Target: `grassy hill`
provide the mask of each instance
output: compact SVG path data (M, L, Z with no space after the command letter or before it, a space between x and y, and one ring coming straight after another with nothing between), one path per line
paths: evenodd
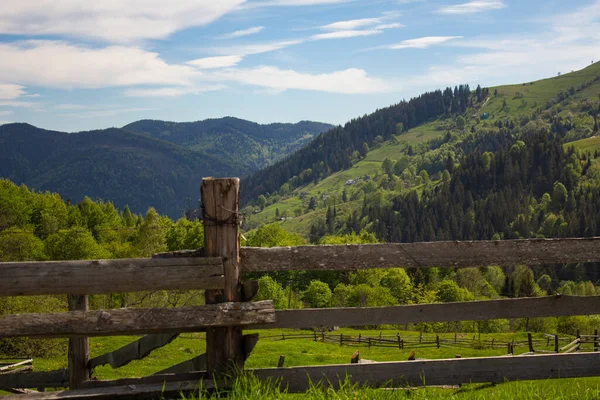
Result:
M387 158L395 162L404 158L417 167L413 175L420 173L423 158L440 158L441 153L453 155L455 159L465 152L465 144L473 140L472 133L481 128L510 123L521 125L543 123L547 129L565 129L566 141L580 150L593 151L600 148L600 138L593 137L594 121L592 114L597 108L600 94L600 62L579 71L534 82L489 88L488 93L480 102L476 102L460 115L443 115L399 134L392 135L391 139L373 145L364 157L353 160L351 167L332 173L321 179L298 187L286 194L276 193L269 197L263 211L254 206L247 208L247 229L252 229L259 224L278 220L286 230L307 235L312 224L325 217L327 208L335 205L338 217L346 217L363 205L365 192L370 193L381 189L380 184L371 188L364 178L380 181L384 171L381 163ZM416 179L404 179L399 183L382 191L384 196L401 193L416 188L419 192L420 182ZM434 181L439 179L444 167L428 171ZM309 211L309 202L312 197L317 201L317 208ZM440 144L446 136L451 138L448 145ZM416 154L412 156L407 155L409 146ZM460 128L459 117L464 121L464 127ZM357 183L346 184L351 179ZM345 190L347 201L343 201Z

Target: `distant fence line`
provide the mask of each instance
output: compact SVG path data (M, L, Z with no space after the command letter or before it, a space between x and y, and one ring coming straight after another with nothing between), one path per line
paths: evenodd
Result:
M480 339L476 333L471 339L465 336L459 337L456 333L453 338L441 337L437 335L423 335L422 333L418 336L387 335L370 336L326 333L314 331L313 333L282 333L278 335L261 336L262 339L279 340L309 340L317 342L343 345L357 347L369 347L395 348L399 350L421 348L439 348L444 347L478 349L486 348L491 349L508 349L508 353L512 354L517 347L528 347L530 352L554 352L558 353L570 349L576 345L575 351L598 351L598 345L600 337L597 332L593 335L581 335L561 337L554 335L547 334L545 339L533 339L529 332L527 340L516 340L504 341L493 339ZM563 347L559 347L560 342L570 344ZM591 344L589 348L582 345Z

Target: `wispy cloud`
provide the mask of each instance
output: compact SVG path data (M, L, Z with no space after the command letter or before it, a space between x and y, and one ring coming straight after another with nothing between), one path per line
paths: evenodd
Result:
M310 6L332 4L344 3L353 1L355 0L261 0L259 1L255 1L247 2L238 8L242 10L247 9L264 7L281 6Z
M84 118L90 118L105 117L135 112L141 112L154 111L154 108L138 107L133 107L129 108L119 108L107 109L93 110L80 112L59 114L61 116L67 117Z
M175 97L185 95L193 95L211 91L215 91L225 89L226 85L211 85L199 87L186 88L178 87L151 88L149 89L129 89L125 90L124 95L131 97Z
M345 30L330 32L319 34L312 35L311 38L313 40L336 39L375 35L383 33L383 30L376 30L373 29L369 30Z
M380 48L393 49L393 50L410 48L417 49L424 49L436 45L442 44L451 40L460 39L464 37L460 36L431 36L429 37L425 37L405 40L399 43L378 47Z
M378 25L373 28L376 30L380 30L393 29L405 27L406 26L400 23L390 23L388 24L384 24Z
M9 107L16 107L29 108L34 107L38 104L37 103L14 100L0 100L0 106Z
M237 55L231 55L229 56L218 56L202 58L194 60L189 61L185 63L201 69L211 69L216 68L231 67L237 65L244 57Z
M18 35L65 35L79 38L84 37L98 39L109 42L128 43L145 39L162 39L177 31L194 26L203 26L216 20L243 4L245 0L229 0L207 1L183 0L169 3L166 7L164 0L124 1L90 1L70 0L50 1L28 0L3 0L0 9L0 33Z
M241 56L260 54L282 49L305 42L307 39L295 39L291 40L284 40L243 45L235 46L214 47L209 49L218 54L228 55L235 54Z
M15 112L11 110L0 110L0 116L6 116L11 115Z
M221 38L226 39L230 39L242 37L251 35L256 34L260 32L264 29L264 26L255 26L257 27L253 27L246 29L242 30L238 30L221 36Z
M56 110L71 110L84 109L87 107L81 104L77 104L65 103L63 104L58 104L53 107Z
M322 26L321 29L326 30L338 31L339 30L350 30L366 26L370 26L376 24L382 23L382 18L362 18L364 19L359 19L343 21L339 21Z
M292 89L327 92L331 93L354 94L377 93L392 91L392 87L381 79L369 77L365 70L353 68L329 73L317 74L304 73L293 70L286 70L271 66L259 66L261 67L241 69L235 68L216 71L212 78L223 81L229 81L258 86L276 91L282 91Z
M470 14L494 10L500 9L506 6L503 0L476 0L465 3L442 7L437 10L437 13L444 14Z

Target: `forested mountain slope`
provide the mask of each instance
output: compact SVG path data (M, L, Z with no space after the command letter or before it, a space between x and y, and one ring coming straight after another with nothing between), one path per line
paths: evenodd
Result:
M600 184L599 165L596 160L600 86L600 63L580 71L536 82L485 89L469 90L467 106L464 112L452 100L442 106L446 111L411 129L393 125L403 121L403 115L393 116L399 105L384 109L323 135L322 141L333 140L336 148L336 138L354 137L349 124L363 126L362 137L374 139L363 144L367 152L351 154L347 168L331 169L317 177L303 170L276 188L274 181L262 197L255 197L246 209L250 229L261 223L279 220L285 229L303 234L315 241L324 235L344 233L366 229L386 241L406 241L566 236L585 236L600 233L600 225L595 216L600 208L596 192ZM373 131L370 121L386 121L387 128ZM324 158L314 160L312 165L332 165ZM461 99L460 87L450 91ZM279 171L288 168L285 161L278 165ZM579 150L569 150L571 141Z
M117 129L83 132L75 134L47 131L25 124L7 124L0 127L0 176L8 178L18 184L24 183L35 189L55 191L75 203L87 196L113 201L117 206L122 207L127 204L136 212L142 212L152 205L165 213L175 216L181 215L186 207L185 198L198 199L198 183L203 176L218 174L235 174L242 168L212 155L199 153L159 140Z
M331 125L312 121L302 121L295 124L283 123L276 123L264 125L232 117L227 117L193 122L172 122L153 120L142 120L126 125L123 129L133 132L145 134L192 149L221 156L225 158L233 157L238 163L246 166L252 171L265 167L298 149L305 145L317 135L331 128Z
M182 215L187 207L196 208L199 195L199 182L203 176L244 176L292 150L329 126L325 124L311 123L259 125L248 121L227 118L194 123L180 124L157 121L141 121L128 125L126 129L110 129L76 133L49 131L26 124L7 124L0 126L0 177L8 178L18 184L23 183L34 189L55 191L74 202L78 202L85 196L113 201L118 208L128 204L134 212L143 212L151 206L174 218ZM167 128L172 129L172 134L167 134ZM135 133L137 129L147 133Z

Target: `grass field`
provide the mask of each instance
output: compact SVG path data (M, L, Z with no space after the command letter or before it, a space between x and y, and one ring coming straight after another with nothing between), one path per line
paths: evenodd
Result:
M592 137L576 141L565 144L566 147L574 146L576 148L581 151L590 152L595 152L596 150L600 150L600 137L597 136Z
M504 383L499 385L471 384L451 389L428 388L408 391L404 390L392 391L388 390L347 387L338 392L327 392L314 388L306 394L296 395L282 393L267 385L251 380L245 380L231 393L222 393L212 398L275 399L406 399L437 399L450 397L462 399L600 399L600 378L573 379ZM358 349L362 358L378 361L404 361L415 347L407 344L403 350L393 347L368 347L364 345L341 346L335 343L323 343L309 338L289 340L289 335L300 332L291 330L260 331L261 338L246 364L246 368L267 368L276 366L280 355L285 355L285 367L308 365L343 364L349 363L351 355ZM115 371L109 366L97 367L93 375L102 379L115 379L121 377L137 377L152 374L179 362L184 361L204 352L206 346L204 334L200 333L182 335L169 345L155 351L143 360L135 361ZM494 339L497 344L494 349L478 345L479 336L475 337L474 346L455 347L444 345L438 349L433 345L427 348L416 348L416 358L429 359L454 358L458 353L463 357L475 357L501 355L507 354L506 343L512 341L524 342L528 335L521 333L480 334L482 342ZM408 341L418 341L419 333L414 331L341 329L330 334L357 337L360 333L362 338L384 336L394 337L398 334ZM112 337L108 338L92 338L90 346L91 358L112 351L136 339L135 337ZM67 367L66 354L61 357L46 359L34 359L34 370L41 371ZM475 334L458 334L459 340L473 340ZM527 351L527 346L518 346L514 352L518 355ZM442 339L453 340L454 334L439 334ZM436 334L424 334L423 341L431 341ZM542 334L534 334L534 340L547 340ZM538 345L539 349L552 350L552 346ZM282 340L282 335L288 335L288 339ZM303 332L312 335L312 330Z

